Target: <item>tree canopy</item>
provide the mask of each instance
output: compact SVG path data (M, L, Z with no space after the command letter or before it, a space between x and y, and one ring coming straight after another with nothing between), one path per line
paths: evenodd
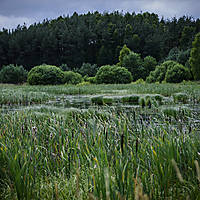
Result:
M3 29L0 33L0 69L5 65L13 64L18 65L22 65L25 69L29 71L35 66L44 64L60 66L65 63L71 70L80 68L83 63L97 64L99 67L106 64L112 65L117 63L120 51L125 44L130 50L140 54L142 59L147 56L153 56L158 62L164 59L172 48L176 47L183 51L192 48L192 40L196 34L200 31L199 19L195 20L191 17L184 16L178 19L174 18L165 20L159 18L157 14L147 12L138 14L132 13L123 13L116 11L111 13L101 13L97 12L78 15L74 14L71 16L62 16L52 20L47 19L40 23L35 23L28 27L24 25L12 30Z

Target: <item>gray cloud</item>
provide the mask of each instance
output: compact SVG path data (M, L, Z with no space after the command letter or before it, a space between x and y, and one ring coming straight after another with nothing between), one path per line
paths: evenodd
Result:
M148 11L153 12L157 14L166 18L179 17L185 15L192 16L196 18L200 18L199 10L200 4L200 0L135 0L71 0L73 1L65 0L0 0L0 30L2 27L9 28L15 28L19 24L23 24L25 21L27 25L36 22L41 21L46 18L51 19L55 18L62 15L70 15L74 12L82 13L86 13L89 11L95 11L97 10L101 12L105 11L109 11L111 12L117 10L127 12L135 12L137 13L141 11L144 12Z

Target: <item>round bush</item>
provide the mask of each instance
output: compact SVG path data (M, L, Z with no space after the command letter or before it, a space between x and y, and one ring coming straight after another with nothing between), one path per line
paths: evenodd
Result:
M191 76L189 69L180 64L177 64L175 65L171 68L167 70L165 78L166 80L166 82L171 83L179 83L183 81L184 80L188 80L192 77Z
M96 79L97 83L102 84L100 83L110 84L114 84L131 83L132 79L132 75L131 74L125 67L116 66L104 65L106 66L102 66L98 71L96 75Z
M156 66L155 70L150 72L149 76L146 78L146 82L148 83L159 82L161 83L164 79L165 80L167 70L169 70L173 68L174 66L178 64L177 62L169 60L170 61L166 61L160 65Z
M28 74L28 83L31 85L50 85L61 84L64 76L64 72L59 68L55 66L47 65L39 65L41 66L36 66L33 68L31 70Z
M27 76L28 72L21 66L14 66L12 63L11 65L5 66L1 69L0 74L0 82L3 83L8 83L17 84L25 82L27 80Z
M71 71L67 71L65 72L64 73L63 83L68 84L73 84L75 85L81 83L83 80L82 76L80 76L82 75L76 72Z

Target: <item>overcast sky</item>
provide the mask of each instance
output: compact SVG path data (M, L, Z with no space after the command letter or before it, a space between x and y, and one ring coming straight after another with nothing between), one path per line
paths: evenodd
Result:
M89 11L96 11L103 12L105 11L112 12L116 10L126 12L134 12L138 13L142 11L143 12L153 12L166 19L176 17L178 18L184 15L191 16L195 18L200 18L200 14L199 10L200 6L200 0L0 0L0 31L3 27L9 29L16 28L18 24L22 25L25 23L29 25L35 22L43 21L43 19L52 19L65 15L70 15L76 12L80 14L82 13L86 13Z

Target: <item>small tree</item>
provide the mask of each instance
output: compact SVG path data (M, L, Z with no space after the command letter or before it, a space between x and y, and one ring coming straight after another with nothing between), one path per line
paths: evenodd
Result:
M70 71L71 70L70 66L69 68L67 64L63 64L60 66L58 67L63 71Z
M192 44L193 47L190 54L190 58L189 60L191 67L192 72L195 80L200 80L200 33L198 33L195 37L195 39Z
M135 81L139 79L139 78L143 78L144 74L145 74L143 66L143 62L140 56L140 54L132 52L130 53L124 57L122 61L122 65L120 66L127 68L131 73L133 77L133 81Z
M16 84L25 82L27 80L27 76L28 72L22 67L24 66L14 66L12 63L11 65L5 66L1 69L0 74L0 82L3 83L9 83Z
M98 68L96 64L93 64L93 65L89 63L83 63L81 67L78 71L82 76L88 75L87 76L91 77L95 76L98 70Z
M144 58L143 65L145 74L144 74L143 78L146 78L152 70L153 71L154 71L157 64L157 63L156 59L150 56L148 56Z
M120 52L119 58L119 62L118 65L121 66L122 66L122 62L125 56L129 55L131 52L131 50L125 45L124 45Z

